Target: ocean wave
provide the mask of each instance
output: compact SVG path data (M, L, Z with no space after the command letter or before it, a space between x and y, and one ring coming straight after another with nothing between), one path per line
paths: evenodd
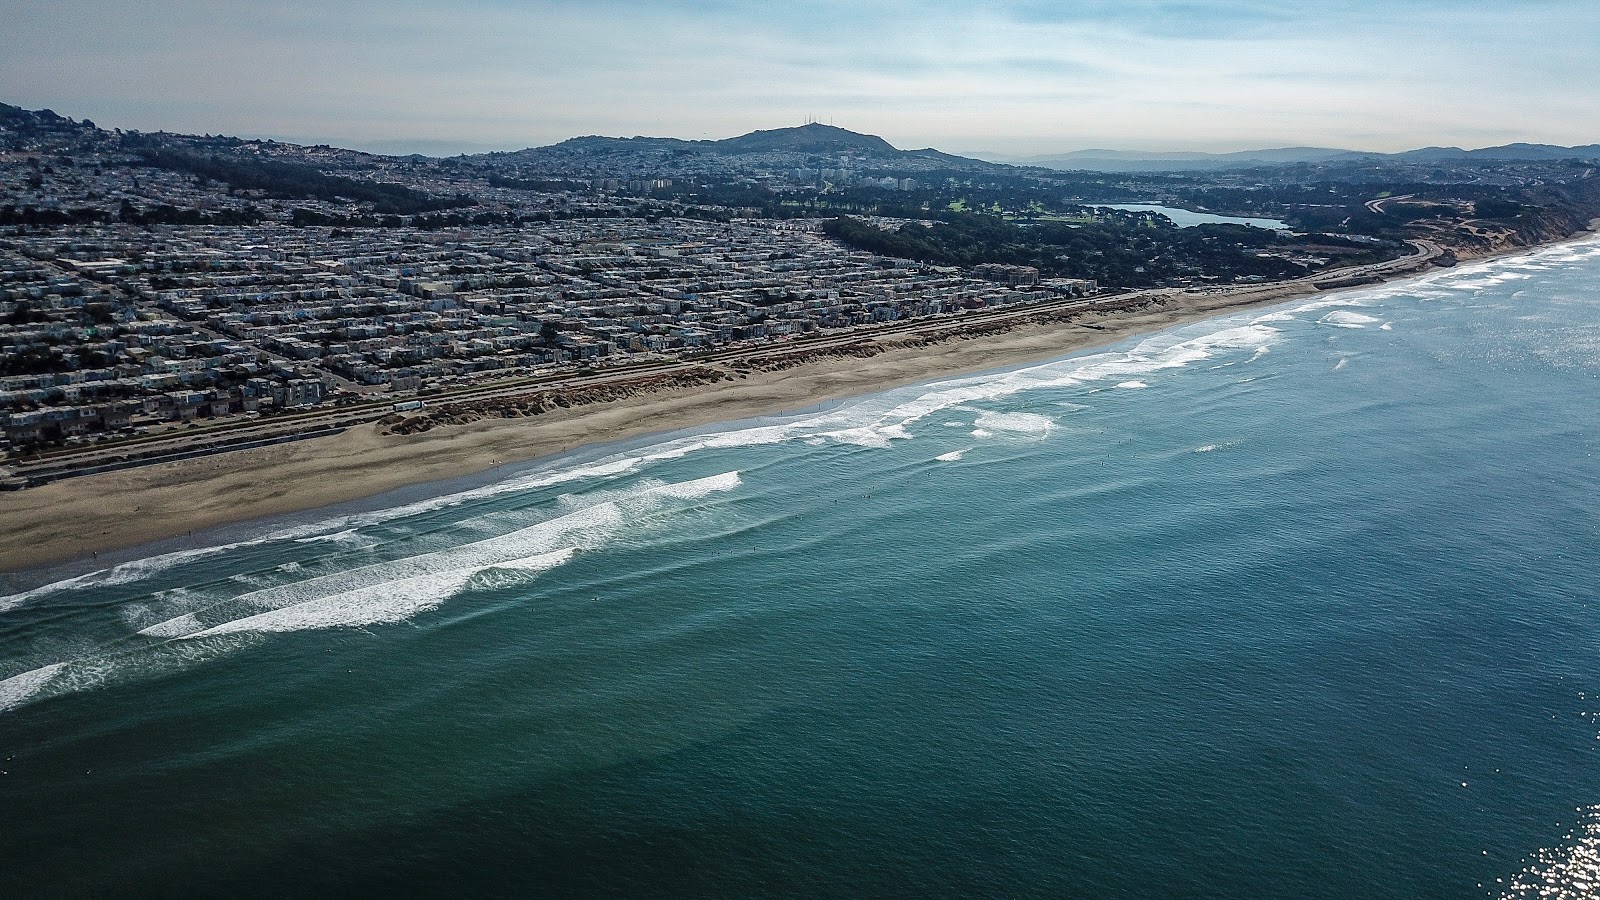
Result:
M677 499L699 499L715 493L730 491L741 485L741 474L735 470L725 473L685 482L666 484L649 489L647 495L662 496Z
M540 572L562 565L571 559L575 550L565 549L521 559L412 576L330 595L230 621L196 632L176 636L188 640L248 632L268 633L398 623L438 607L465 588L480 573L494 569Z
M91 690L110 684L150 678L183 671L253 643L257 635L242 634L233 638L200 643L167 642L153 647L140 647L130 651L87 654L30 670L0 682L0 713L52 697Z
M340 516L312 523L279 529L252 539L155 555L49 584L17 594L0 597L0 613L48 594L100 586L120 586L142 581L187 563L235 550L281 542L309 543L326 542L349 543L357 540L360 528L385 523L504 494L527 491L587 479L605 478L631 473L645 461L640 457L624 457L587 465L535 473L482 487L376 511Z
M911 435L902 424L890 424L855 427L820 433L818 436L840 443L875 449L887 448L892 441L909 439Z
M1000 431L1012 433L1043 436L1049 433L1054 426L1053 420L1046 416L1033 413L1010 413L988 412L980 415L974 423L976 427L991 432Z
M297 543L341 542L355 539L359 529L351 528L328 534L323 534L292 539Z
M0 597L0 613L30 601L51 594L102 586L120 586L143 580L187 562L245 547L263 541L245 541L207 547L180 550L126 562L111 568L98 570L48 584L21 593Z
M164 639L180 637L206 628L193 613L186 613L140 629L137 633L143 636Z
M109 571L102 569L41 586L24 592L0 597L0 613L23 604L30 600L51 594L90 586L97 582L93 580Z
M952 451L936 456L935 459L941 462L952 462L961 460L970 447L958 450Z
M1254 321L1232 325L1201 335L1166 334L1150 337L1130 349L1069 358L1002 373L933 383L927 392L898 404L880 415L877 421L908 425L941 411L961 405L990 401L1021 393L1115 379L1121 381L1162 370L1180 368L1228 351L1257 350L1273 342L1282 332L1264 323Z
M638 513L664 499L690 500L733 489L741 483L737 471L684 482L644 484L614 497L503 535L396 560L381 562L252 591L140 630L145 637L170 638L194 631L218 634L217 628L265 609L273 610L296 606L334 596L356 594L371 586L397 585L404 590L432 590L431 585L447 583L451 573L467 573L464 577L498 564L527 569L515 562L551 553L569 553L574 549L596 549ZM446 581L428 582L436 575Z
M320 523L319 532L350 527L359 528L415 516L479 500L589 479L599 479L631 474L645 461L639 456L625 456L590 464L527 474L484 486L381 510L341 517Z
M1364 328L1370 324L1380 322L1380 318L1353 312L1336 310L1325 315L1318 319L1318 323L1335 327L1359 329Z
M53 663L0 680L0 712L8 711L27 702L42 690L66 668L66 663Z

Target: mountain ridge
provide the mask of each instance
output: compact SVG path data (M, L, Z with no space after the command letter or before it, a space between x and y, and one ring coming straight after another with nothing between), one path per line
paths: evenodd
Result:
M1088 149L1056 154L1021 156L990 154L978 158L1006 164L1057 169L1118 172L1196 171L1340 161L1375 160L1399 162L1422 162L1464 160L1547 161L1566 159L1600 159L1600 144L1565 146L1524 142L1468 150L1458 147L1427 147L1393 153L1314 147L1294 147L1214 153L1194 151L1128 151Z
M765 153L857 155L868 158L948 164L966 167L1042 168L1063 171L1093 171L1115 173L1206 171L1346 161L1413 163L1488 160L1523 161L1600 160L1600 143L1570 146L1522 142L1472 149L1450 146L1432 146L1394 153L1305 146L1213 153L1194 151L1136 151L1092 149L1028 156L993 153L955 154L930 148L901 150L882 137L819 123L798 126L757 130L724 139L702 140L649 136L617 137L597 135L577 136L552 144L515 150L463 153L450 157L423 154L369 153L365 155L394 158L473 159L573 153L601 156L611 153L651 150L672 154L701 154L730 157ZM40 122L95 127L91 121L68 118L47 109L35 111L0 103L0 120L35 116Z

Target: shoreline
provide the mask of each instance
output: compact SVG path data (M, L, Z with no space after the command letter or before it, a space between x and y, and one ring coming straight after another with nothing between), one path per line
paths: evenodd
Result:
M1377 286L1368 284L1328 290L1293 282L1242 287L1211 294L1177 293L1143 308L1021 324L996 333L958 334L960 327L932 342L878 337L872 356L816 356L785 368L741 370L727 378L583 405L554 408L534 418L481 418L466 424L442 424L412 435L387 433L380 424L359 425L336 435L66 479L0 496L0 573L16 574L86 559L99 552L124 551L198 532L352 503L401 489L481 475L509 464L530 462L589 447L799 410L915 384L1040 363L1105 346L1134 336L1291 300ZM1557 241L1461 259L1466 264L1525 254L1594 235L1599 218L1585 231ZM1415 278L1437 269L1428 267L1382 279L1386 283Z

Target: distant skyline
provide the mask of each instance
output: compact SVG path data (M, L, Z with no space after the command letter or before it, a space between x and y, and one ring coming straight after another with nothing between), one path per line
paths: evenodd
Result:
M1308 145L1391 152L1431 145L1483 146L1517 141L1580 144L1600 142L1600 32L1594 0L1535 0L1498 4L1459 0L1298 4L1253 0L1088 0L1084 2L840 0L788 4L726 0L552 2L411 0L249 3L238 0L154 0L136 5L110 0L0 0L8 35L0 63L0 101L94 119L101 126L266 137L379 151L445 154L542 145L585 134L718 138L816 120L883 136L898 147L1023 156L1085 149L1225 151Z

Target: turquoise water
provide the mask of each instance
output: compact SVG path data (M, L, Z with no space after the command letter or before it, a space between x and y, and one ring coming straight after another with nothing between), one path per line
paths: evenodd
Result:
M302 521L259 525L92 572L70 568L13 582L0 602L0 889L7 897L58 894L500 894L720 896L1492 897L1596 859L1600 663L1600 241L1177 328L1050 364L900 390L805 415L614 448Z
M1189 227L1205 224L1239 224L1273 230L1288 230L1287 224L1279 220L1268 218L1225 216L1211 213L1198 212L1165 206L1145 204L1118 204L1109 206L1109 208L1127 211L1159 213L1168 217L1179 227Z

